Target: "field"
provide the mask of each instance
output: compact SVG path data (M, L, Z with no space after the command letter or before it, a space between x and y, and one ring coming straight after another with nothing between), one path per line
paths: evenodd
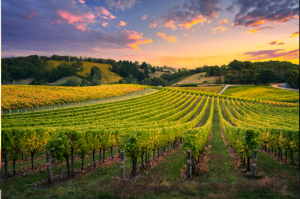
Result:
M183 84L188 84L193 83L200 84L204 84L204 81L208 81L206 82L212 84L216 83L216 77L205 77L206 73L204 71L203 73L199 73L188 77L172 85L173 86L177 86ZM224 80L222 76L222 81ZM202 74L202 78L201 76ZM217 78L219 78L218 76Z
M200 92L213 93L217 94L218 93L221 91L222 87L223 86L214 86L212 87L177 87L177 89L188 90Z
M27 108L41 106L46 106L50 105L77 102L89 100L95 100L123 95L140 90L144 89L144 86L126 84L128 85L119 84L114 85L109 86L105 85L89 87L70 87L42 86L12 85L5 85L1 86L1 95L2 99L1 104L1 110L15 109L27 107Z
M162 89L158 91L150 90L147 95L124 100L78 107L63 108L55 110L22 114L2 115L1 154L8 159L2 159L2 191L2 198L299 198L299 107L285 107L262 104L251 99L237 99L214 94L200 95L195 91ZM45 149L50 150L53 162L52 166L53 184L48 184L45 157ZM258 158L252 159L253 149L258 149ZM256 162L256 179L250 178ZM121 161L119 151L125 151L125 159ZM187 150L191 150L191 159L187 163ZM120 179L121 165L123 169L125 181ZM5 174L5 164L7 169Z
M79 82L83 81L82 80L82 79L76 76L72 76L68 77L65 77L60 79L55 82L51 83L47 83L50 85L57 85L65 83L70 79L74 79Z
M285 90L268 86L229 86L225 91L223 94L224 95L239 97L253 98L257 98L257 99L274 101L285 102L295 102L299 103L299 92Z
M119 82L122 78L122 77L108 70L111 65L107 64L96 63L84 61L82 61L83 67L83 71L82 71L77 74L84 76L85 78L87 73L90 74L91 69L94 65L95 66L99 67L102 74L101 76L101 80L100 80L103 84ZM63 61L47 61L46 68L46 70L51 71L53 67L54 68L55 68L62 63L70 64L75 63L77 62L75 61L71 62Z

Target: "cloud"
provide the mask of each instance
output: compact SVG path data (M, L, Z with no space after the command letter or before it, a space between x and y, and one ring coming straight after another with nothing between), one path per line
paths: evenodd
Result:
M212 19L211 19L209 20L208 20L207 24L211 23Z
M286 42L281 42L276 45L284 45L285 43Z
M189 34L184 34L184 36L189 36Z
M78 0L79 3L84 4L85 4L85 1L83 0Z
M177 5L169 8L161 15L159 20L153 21L151 23L149 27L153 27L152 23L153 24L161 24L162 27L169 27L173 29L173 30L177 29L177 26L181 26L182 29L188 29L192 26L198 23L204 24L202 23L208 19L210 24L212 19L218 17L218 13L223 10L219 7L220 0L186 0L184 4L180 5Z
M101 18L103 18L108 19L108 17L110 18L112 19L117 18L115 16L111 14L108 10L103 7L95 7L94 9L96 13L97 16L101 16ZM109 16L107 17L105 16Z
M139 50L139 45L146 44L153 42L150 38L143 37L143 33L127 30L117 30L113 32L106 32L98 28L87 27L96 22L92 8L87 6L80 5L77 1L71 0L67 0L62 4L60 0L44 1L38 1L24 0L21 5L18 0L9 0L2 4L2 22L1 26L2 32L1 38L2 52L8 54L8 52L21 51L47 52L50 54L56 52L93 52L93 48L99 49L122 50ZM27 5L33 4L31 9L35 11L36 17L26 18L23 16L32 15Z
M92 50L98 52L104 52L104 51L97 48L93 48Z
M178 26L183 26L184 29L190 29L191 27L192 26L198 23L202 23L201 24L203 27L203 22L206 21L206 18L203 18L202 15L199 15L194 18L190 20L183 23L178 24Z
M126 22L120 21L120 24L118 25L122 26L126 26L127 25Z
M279 41L272 41L267 44L274 45Z
M246 26L244 27L253 26L258 26L265 23L285 23L289 21L294 19L299 18L299 2L291 0L280 0L276 1L272 0L234 0L232 5L239 7L239 12L235 16L234 22L234 26Z
M153 28L157 27L158 24L157 23L155 20L152 20L149 26L149 28Z
M134 42L127 45L127 46L133 49L138 50L140 49L137 45L145 44L150 43L152 43L152 41L153 40L149 39L143 37L143 33L139 33L134 31L130 31L125 29L126 30L122 31L128 34L128 38L126 39L131 40Z
M274 49L276 50L271 50L253 51L244 53L244 55L249 56L246 60L257 60L270 59L274 59L274 58L287 60L292 59L299 59L299 49L297 49L292 51L286 52L282 52L285 50L283 49Z
M220 21L219 24L224 24L228 23L227 19L224 19Z
M120 10L125 11L126 7L128 9L133 7L135 4L136 0L105 0L105 3L111 8L115 8L116 10Z
M107 27L108 26L108 22L104 22L103 21L102 26Z
M271 26L265 26L267 27L263 26L262 27L251 29L250 29L247 31L245 32L250 33L256 33L262 30L267 29L273 29L273 27Z
M290 38L295 37L299 35L299 30L298 32L294 32L290 37Z
M221 29L220 30L220 31L224 31L228 28L222 26L221 27L217 27L213 29L211 30L213 30L212 34L217 33L217 30Z
M234 9L233 5L228 6L225 10L228 12L233 13L234 13Z
M142 17L143 21L144 20L148 17L147 16L145 13Z
M176 42L177 41L177 37L173 36L168 37L164 34L166 33L161 33L157 32L157 34L158 36L163 38L164 39L165 39L169 42Z

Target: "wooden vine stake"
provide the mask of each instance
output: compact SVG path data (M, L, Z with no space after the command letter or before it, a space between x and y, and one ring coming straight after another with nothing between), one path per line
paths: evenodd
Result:
M123 151L122 150L120 154L121 160L121 179L124 179L125 177L125 152Z
M52 175L51 159L51 157L50 150L47 150L46 153L46 160L47 168L48 178L48 182L51 183L53 182Z
M191 178L192 174L191 163L191 150L187 150L187 177L190 178Z
M257 165L257 158L258 156L257 149L254 149L253 153L252 166L252 177L255 177Z

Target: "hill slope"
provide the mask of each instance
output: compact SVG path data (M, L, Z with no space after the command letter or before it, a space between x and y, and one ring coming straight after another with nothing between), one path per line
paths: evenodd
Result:
M206 73L204 72L202 73L198 73L194 75L188 76L190 77L185 78L178 82L172 85L173 86L184 84L188 84L192 83L197 84L203 84L204 81L207 81L207 83L215 83L216 81L216 77L205 77ZM223 81L223 76L222 79ZM202 78L201 76L202 74ZM217 78L219 78L218 76Z
M85 76L86 76L87 73L90 74L91 69L94 65L95 66L99 67L102 74L101 75L101 83L104 84L118 82L122 77L110 71L109 68L112 65L106 64L96 63L84 61L80 61L83 65L83 71L77 73L80 75ZM51 68L55 68L59 65L63 63L69 64L76 63L75 61L70 62L66 61L48 61L45 66L45 67L47 71L51 71L53 69Z

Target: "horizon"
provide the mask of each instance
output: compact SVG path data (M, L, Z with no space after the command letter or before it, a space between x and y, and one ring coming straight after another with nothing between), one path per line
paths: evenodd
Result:
M9 1L2 1L2 33L1 40L2 46L1 57L17 57L35 54L39 56L52 56L53 54L75 56L83 56L97 58L145 62L149 63L153 66L161 66L166 65L170 67L191 69L204 66L227 65L233 60L257 62L271 61L288 61L299 65L299 2L287 0L269 1L271 0L261 1L255 0L248 3L242 0L231 1L225 0L187 0L159 1L115 0L95 1L73 0L41 2L34 2L26 0L22 5L15 0Z

